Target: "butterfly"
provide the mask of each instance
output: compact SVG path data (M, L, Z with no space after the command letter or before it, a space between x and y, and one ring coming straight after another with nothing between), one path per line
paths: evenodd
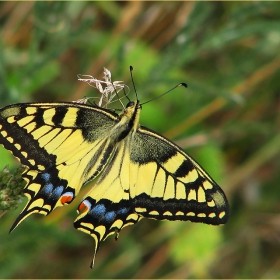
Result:
M150 218L160 220L201 222L206 224L219 225L227 222L229 215L229 206L224 192L196 161L189 156L179 146L150 129L139 124L141 105L137 97L137 101L130 101L119 115L114 111L91 104L89 105L75 102L53 103L26 103L10 105L0 109L0 143L16 157L26 168L22 176L27 183L23 191L29 200L12 226L11 231L30 215L36 213L47 215L57 207L71 203L83 185L96 178L95 183L78 207L79 215L74 223L74 227L92 236L95 240L94 255L91 266L93 267L95 255L102 241L112 234L118 235L123 227L137 223L141 218Z

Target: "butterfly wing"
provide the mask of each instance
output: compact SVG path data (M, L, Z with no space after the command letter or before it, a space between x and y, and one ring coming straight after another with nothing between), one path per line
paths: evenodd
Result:
M144 127L140 127L135 133L131 133L122 141L118 143L110 161L103 171L98 180L78 208L80 214L74 224L76 228L92 236L95 241L95 255L101 242L113 233L118 234L122 228L128 225L137 223L143 217L152 218L162 220L186 220L216 225L225 223L228 218L228 203L223 191L197 163L176 145L163 137Z
M144 217L162 220L188 220L194 222L199 222L216 225L223 224L228 220L229 212L229 206L224 192L204 170L189 156L179 147L167 139L144 127L140 127L135 135L131 145L131 155L130 178L132 178L130 185L130 192L131 204L136 213Z
M80 214L73 224L78 229L92 236L95 241L95 246L94 257L91 266L93 268L95 256L101 241L105 240L110 234L116 234L117 239L118 234L123 227L137 223L142 218L134 210L131 206L129 194L129 175L130 159L129 150L130 140L126 139L118 143L110 161L103 171L95 185L89 192L78 208Z
M70 203L78 193L82 185L94 178L102 171L114 149L107 135L118 119L118 115L110 111L97 107L73 103L33 103L31 104L18 104L5 107L0 110L0 144L10 151L27 167L22 176L27 182L24 192L28 199L27 204L13 225L11 231L24 219L31 214L37 212L44 215L49 214L53 209L66 203Z

